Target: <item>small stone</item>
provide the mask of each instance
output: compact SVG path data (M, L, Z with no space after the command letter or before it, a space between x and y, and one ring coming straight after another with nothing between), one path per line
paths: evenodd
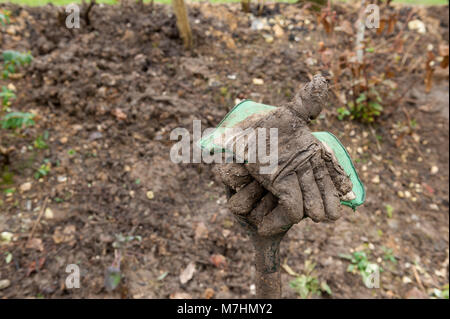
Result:
M47 219L52 219L54 218L54 214L52 210L50 208L46 208L45 212L44 213L44 217Z
M12 26L10 26L6 29L6 33L13 36L16 34L16 30L15 30L14 26L10 25Z
M263 35L263 38L264 36L266 42L268 43L272 43L274 41L274 37L270 35Z
M380 177L379 175L375 175L372 179L371 181L373 182L371 183L378 184L380 183Z
M32 183L31 182L27 182L23 184L19 187L19 188L21 192L25 192L30 190L32 186Z
M0 279L0 290L1 290L5 289L9 287L11 283L10 280L6 279L2 279L1 281Z
M426 32L426 27L424 23L420 20L416 19L408 22L408 27L411 31L412 30L416 31L421 34L425 34Z
M437 166L432 166L430 171L433 175L438 173L439 169Z
M7 231L0 233L0 241L8 243L12 240L13 234L10 232L5 232Z
M404 194L406 198L410 198L411 197L411 193L409 191L405 191Z
M357 153L362 154L363 153L363 149L360 147L357 148Z
M281 28L277 23L273 28L274 33L276 37L282 37L284 35L284 31L283 28Z
M399 198L404 198L405 196L404 192L402 191L398 191L397 194Z
M59 140L61 144L66 144L68 142L68 138L66 137L61 137L63 138L59 138L61 139Z
M88 139L91 141L98 140L96 139L101 139L103 136L101 132L94 132L90 134Z
M317 60L313 58L309 57L307 58L306 58L305 62L308 66L312 66L316 64L317 62Z
M253 80L253 84L258 85L264 85L264 80L259 78L254 78Z
M148 191L146 194L147 198L150 200L152 200L154 198L154 194L153 191Z
M439 208L437 204L433 203L429 205L430 209L435 211L439 211Z
M413 133L412 136L413 140L417 143L421 142L420 141L420 136L417 134Z
M412 282L411 278L410 278L406 276L405 275L402 279L403 284L407 284Z
M67 177L65 176L58 176L57 179L58 182L61 183L65 182L67 181Z
M251 26L251 30L257 31L262 30L266 27L267 24L265 20L259 19L254 19L252 22Z

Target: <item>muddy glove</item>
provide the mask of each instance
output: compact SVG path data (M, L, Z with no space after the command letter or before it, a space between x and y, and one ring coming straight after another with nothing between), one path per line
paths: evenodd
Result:
M278 166L269 173L261 173L263 164L258 161L251 162L248 150L252 148L251 141L246 141L244 156L247 163L243 165L237 164L225 164L219 170L224 183L232 188L240 190L229 199L229 206L233 213L240 215L248 215L264 195L266 189L278 199L278 205L268 213L257 215L258 233L266 234L284 231L302 219L305 215L318 222L326 218L334 220L340 217L340 196L348 196L353 184L338 163L332 152L312 135L307 125L310 121L318 116L327 98L327 86L325 80L320 76L315 76L295 97L293 101L253 121L247 121L245 128L278 128Z

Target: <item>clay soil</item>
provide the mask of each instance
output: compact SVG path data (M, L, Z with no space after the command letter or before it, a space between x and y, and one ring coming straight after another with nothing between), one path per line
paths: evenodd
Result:
M195 3L190 5L190 18L195 38L195 50L184 51L170 7L143 5L93 6L88 21L82 17L80 29L69 30L64 25L63 9L52 6L31 8L2 4L0 8L11 10L11 24L1 28L1 50L32 51L33 62L9 80L0 80L1 85L14 84L17 96L10 108L37 114L36 125L17 132L0 130L0 145L9 152L0 156L3 176L7 170L13 180L0 185L0 232L13 233L12 240L0 242L0 280L9 280L9 286L0 290L1 298L251 298L254 293L252 248L248 239L227 209L225 192L212 166L207 164L175 164L170 161L170 132L179 126L192 131L193 120L201 120L203 129L217 125L238 99L247 98L273 105L284 103L317 72L330 76L330 65L354 46L351 34L357 11L345 5L336 6L337 22L345 27L328 34L313 12L300 5L268 4L262 14L268 26L262 30L252 30L251 15L241 12L237 4L217 5ZM405 40L400 56L403 67L394 77L397 95L386 103L381 117L372 125L337 118L336 108L343 105L334 93L330 104L313 126L313 130L327 130L337 135L348 148L367 191L366 203L355 211L344 207L343 217L334 223L315 223L306 219L291 229L281 247L281 261L297 273L304 273L306 260L316 263L314 276L329 285L333 295L324 294L319 298L378 298L431 297L448 282L449 245L448 68L435 70L430 94L424 91L426 48L448 45L448 7L430 8L397 7L388 12L398 13L393 35L401 31ZM359 274L346 271L350 262L340 256L366 250L369 260L382 266L380 288L367 289ZM115 290L109 292L104 285L105 271L113 264L116 245L121 246L121 282ZM374 50L374 65L384 65L383 48L376 46L395 36L368 31ZM78 264L81 270L81 289L68 289L65 284L67 264ZM282 278L283 298L299 298L289 284L295 277L283 270ZM422 19L427 25L426 35L407 28L407 20ZM48 175L36 180L33 175L46 159L52 164ZM32 148L34 139L48 133L47 149ZM192 261L196 267L191 279L182 284L179 278L190 274L184 270ZM337 88L348 93L347 72ZM333 52L323 50L332 42Z

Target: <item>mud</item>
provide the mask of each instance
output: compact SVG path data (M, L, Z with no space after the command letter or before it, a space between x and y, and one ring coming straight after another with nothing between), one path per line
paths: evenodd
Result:
M7 164L14 184L0 185L0 232L12 232L12 242L0 244L0 280L9 279L12 285L0 291L1 298L172 298L181 297L218 298L249 298L254 296L253 247L247 235L226 207L226 197L219 175L213 172L211 165L195 164L175 164L170 161L170 132L178 126L192 131L192 121L200 118L203 127L215 127L239 99L247 98L270 105L281 105L315 74L331 69L316 40L326 41L330 38L312 13L298 5L270 4L263 17L287 20L284 35L268 42L261 31L252 31L250 16L240 12L239 4L214 6L206 3L193 3L189 9L195 43L193 52L184 51L169 7L155 5L153 12L150 5L96 6L91 10L89 27L82 19L81 28L72 32L61 26L57 7L28 8L6 5L12 13L11 30L1 29L1 48L32 52L35 61L12 82L16 88L17 99L12 102L12 109L37 113L36 126L24 130L19 136L0 129L0 164ZM292 227L281 244L279 259L298 273L304 273L306 261L316 263L317 278L328 283L334 295L323 294L320 298L401 298L418 285L415 278L416 270L427 295L448 282L448 119L426 107L427 95L421 100L406 90L412 87L423 93L424 61L427 45L448 44L448 24L440 27L440 21L448 21L448 7L429 13L405 7L394 11L400 13L395 28L412 45L405 57L407 70L395 71L396 92L407 92L402 100L386 100L383 115L371 127L350 121L338 121L335 111L341 104L337 95L330 93L330 104L311 125L312 130L325 130L334 133L348 149L367 191L367 202L355 212L343 207L342 217L334 223L315 223L307 219ZM365 250L370 259L383 267L379 289L366 289L359 274L347 272L348 262L338 255ZM122 256L120 287L110 293L104 287L105 270L113 264L116 236L120 235L141 237L125 244ZM65 289L65 266L76 263L81 269L81 289ZM344 31L336 31L337 59L353 50L353 45ZM406 17L412 12L412 17L424 20L430 28L426 35L407 30ZM54 218L42 217L34 232L35 247L25 245L47 197ZM289 284L295 277L281 270L282 297L299 298ZM343 4L336 7L339 22L354 22L354 12ZM379 72L392 53L380 50L372 55ZM30 149L36 137L49 132L48 149ZM38 182L33 176L46 159L52 164L50 173ZM192 261L197 270L189 282L181 284L179 276ZM348 73L342 73L338 85L331 91L349 90ZM367 37L377 44L393 36L368 32ZM433 87L448 88L448 77L443 74ZM384 259L387 248L391 249L397 264ZM31 182L31 190L22 192L19 186ZM265 85L253 85L253 78L262 78ZM10 188L16 189L12 196L3 192ZM438 167L438 174L430 173L433 166ZM257 224L263 214L254 214ZM9 85L8 81L0 80L0 85ZM6 261L9 252L13 261Z

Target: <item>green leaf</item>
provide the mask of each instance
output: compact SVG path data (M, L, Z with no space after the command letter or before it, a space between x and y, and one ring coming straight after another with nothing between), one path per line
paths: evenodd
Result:
M321 284L321 290L326 292L327 294L332 295L332 293L331 289L325 281L324 280Z
M5 256L5 261L8 265L12 260L12 256L13 257L11 253L9 252L5 253L6 257Z
M360 104L365 101L366 101L367 97L366 98L366 94L363 93L362 92L356 100L357 103Z
M166 279L166 276L170 273L167 271L165 272L159 276L157 277L157 281L162 281L165 277Z
M120 271L121 270L114 267L108 267L108 268L105 275L105 281L104 283L107 290L110 291L116 289L119 284L121 279L121 275Z
M2 128L7 129L13 129L30 126L34 125L35 123L33 119L35 115L31 113L15 112L11 112L6 114L2 120L0 120L0 121Z
M394 209L393 208L391 205L387 204L385 205L387 206L385 206L388 218L392 218Z

